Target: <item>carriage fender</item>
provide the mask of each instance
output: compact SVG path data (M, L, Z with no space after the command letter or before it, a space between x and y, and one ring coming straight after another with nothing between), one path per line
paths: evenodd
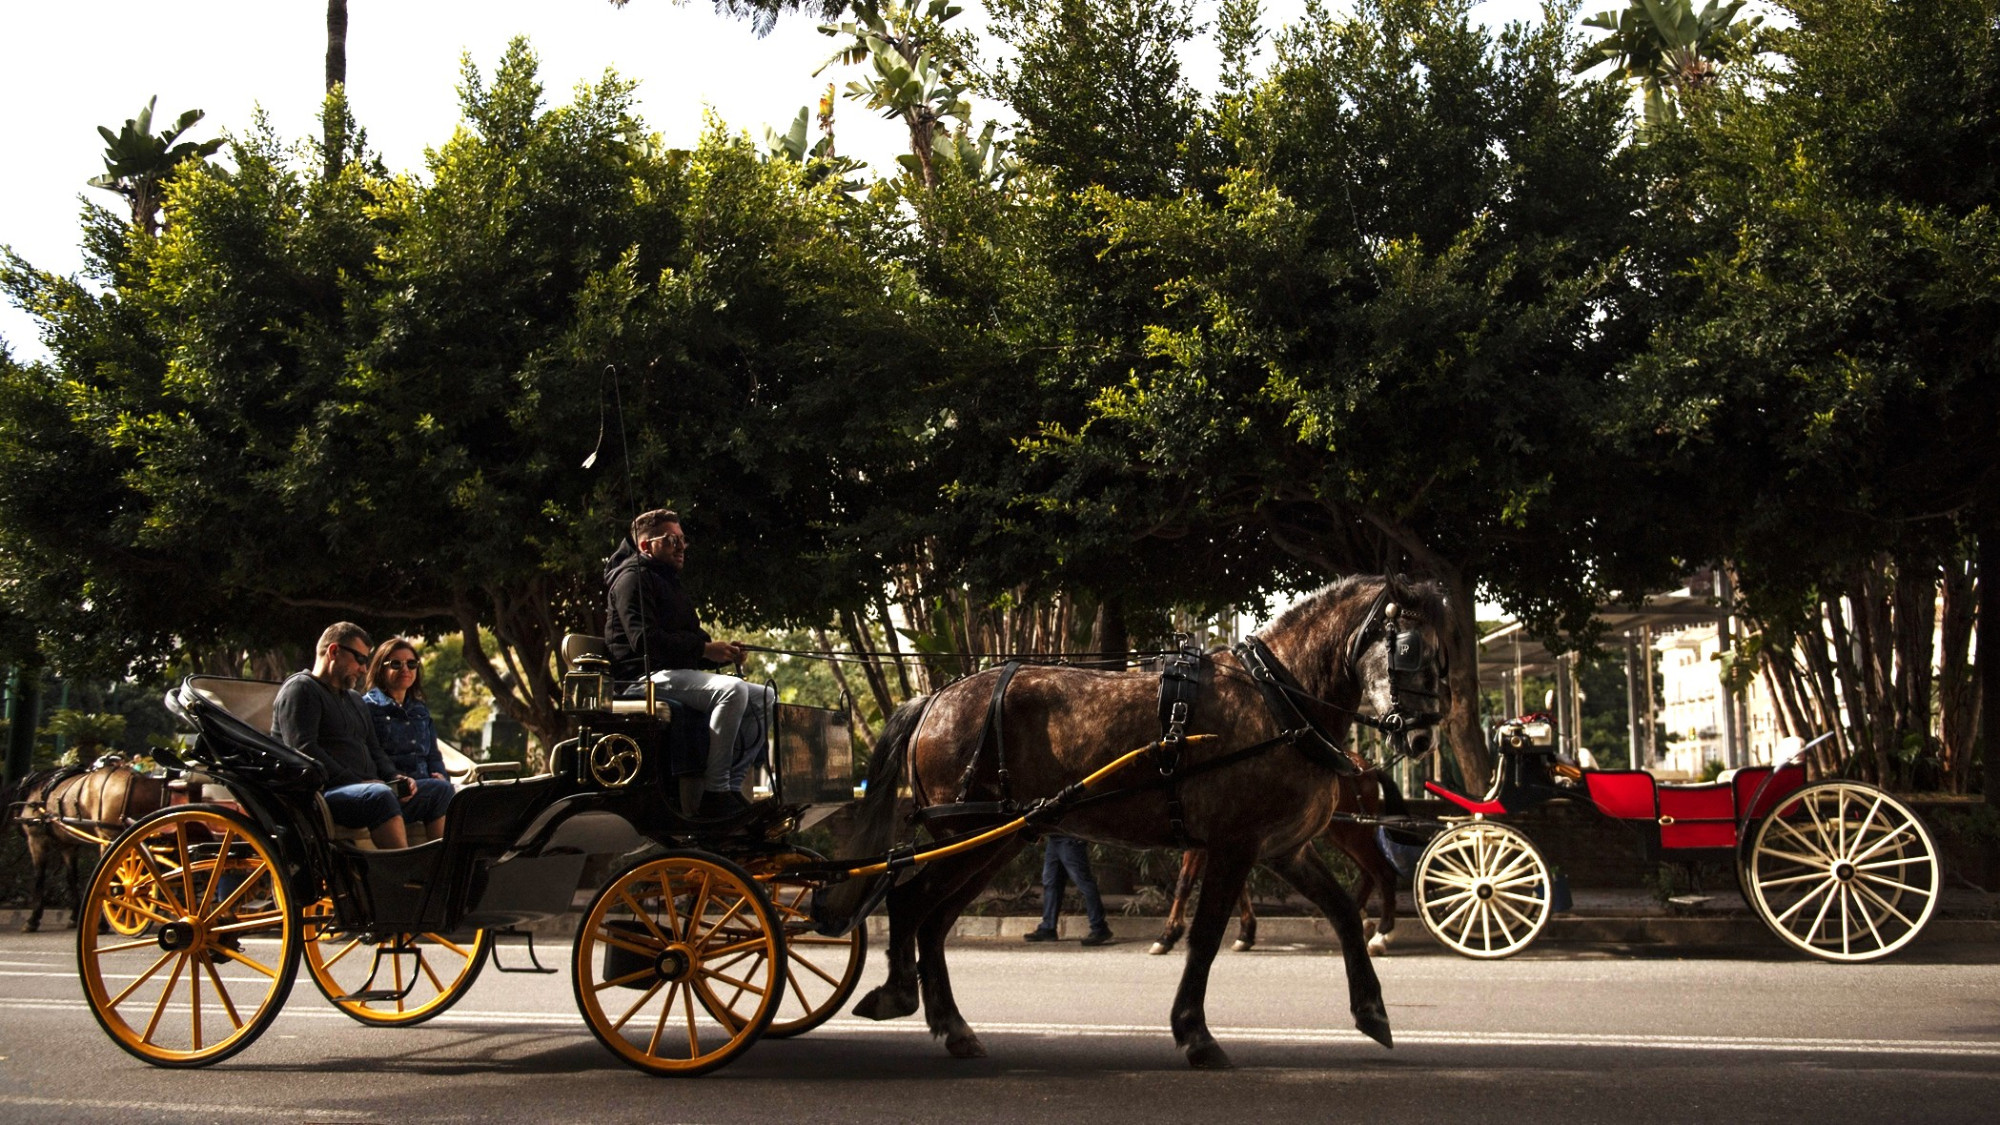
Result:
M621 814L601 809L602 793L580 793L561 800L544 810L520 834L508 857L538 855L557 849L593 854L620 854L644 845L648 840Z

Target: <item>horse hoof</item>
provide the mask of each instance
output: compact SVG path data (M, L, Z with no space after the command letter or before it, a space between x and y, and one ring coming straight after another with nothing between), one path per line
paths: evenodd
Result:
M1250 950L1254 948L1254 941L1239 938L1233 942L1231 949L1236 952L1242 952Z
M1211 1040L1204 1043L1189 1047L1186 1053L1190 1066L1196 1069L1211 1070L1220 1070L1233 1069L1233 1063L1223 1049L1215 1041Z
M946 1047L952 1057L963 1059L985 1058L988 1052L975 1034L968 1034L962 1037L947 1038Z
M29 922L22 925L21 932L26 933L35 933L39 931L39 923Z
M884 988L879 987L865 996L852 1010L852 1014L872 1020L887 1020L911 1015L919 1009L915 996L905 996L892 993Z
M1372 957L1383 957L1388 954L1389 948L1386 935L1378 934L1369 939L1366 946L1368 954Z
M1171 943L1156 941L1151 946L1148 951L1149 955L1162 955L1168 953L1172 948Z
M1393 1039L1388 1018L1385 1011L1377 1004L1371 1004L1356 1012L1356 1028L1388 1049L1393 1049Z

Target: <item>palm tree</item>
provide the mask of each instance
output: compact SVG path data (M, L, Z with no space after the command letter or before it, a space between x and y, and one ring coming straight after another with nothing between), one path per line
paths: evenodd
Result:
M117 134L102 125L97 129L106 142L104 155L105 173L88 181L89 185L122 194L129 202L133 225L142 227L150 234L159 234L163 186L176 168L184 161L205 159L220 149L223 140L175 143L178 138L205 116L202 110L192 109L179 116L174 125L156 136L151 132L152 118L158 96L153 97L134 119L127 119Z
M1675 117L1681 99L1714 83L1718 66L1756 54L1754 31L1763 23L1761 15L1738 21L1736 17L1747 0L1711 1L1697 14L1691 0L1632 0L1626 9L1602 11L1584 20L1584 25L1608 32L1585 50L1571 69L1579 74L1610 61L1614 79L1637 82L1643 91L1645 124L1651 128Z

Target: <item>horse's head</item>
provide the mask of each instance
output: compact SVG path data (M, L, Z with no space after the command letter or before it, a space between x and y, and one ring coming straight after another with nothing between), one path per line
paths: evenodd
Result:
M1421 757L1435 748L1434 726L1442 720L1448 701L1447 652L1442 633L1446 623L1446 607L1441 593L1430 583L1411 583L1397 576L1384 577L1360 624L1348 635L1345 664L1351 677L1358 681L1366 714L1357 716L1358 721L1388 733L1410 757Z

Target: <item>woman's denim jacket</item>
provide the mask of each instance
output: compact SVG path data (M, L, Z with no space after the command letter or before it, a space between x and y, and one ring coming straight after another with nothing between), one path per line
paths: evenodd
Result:
M400 706L379 688L373 688L362 697L368 707L378 744L399 771L410 777L423 778L445 773L444 759L438 749L431 716L424 703L414 700Z

